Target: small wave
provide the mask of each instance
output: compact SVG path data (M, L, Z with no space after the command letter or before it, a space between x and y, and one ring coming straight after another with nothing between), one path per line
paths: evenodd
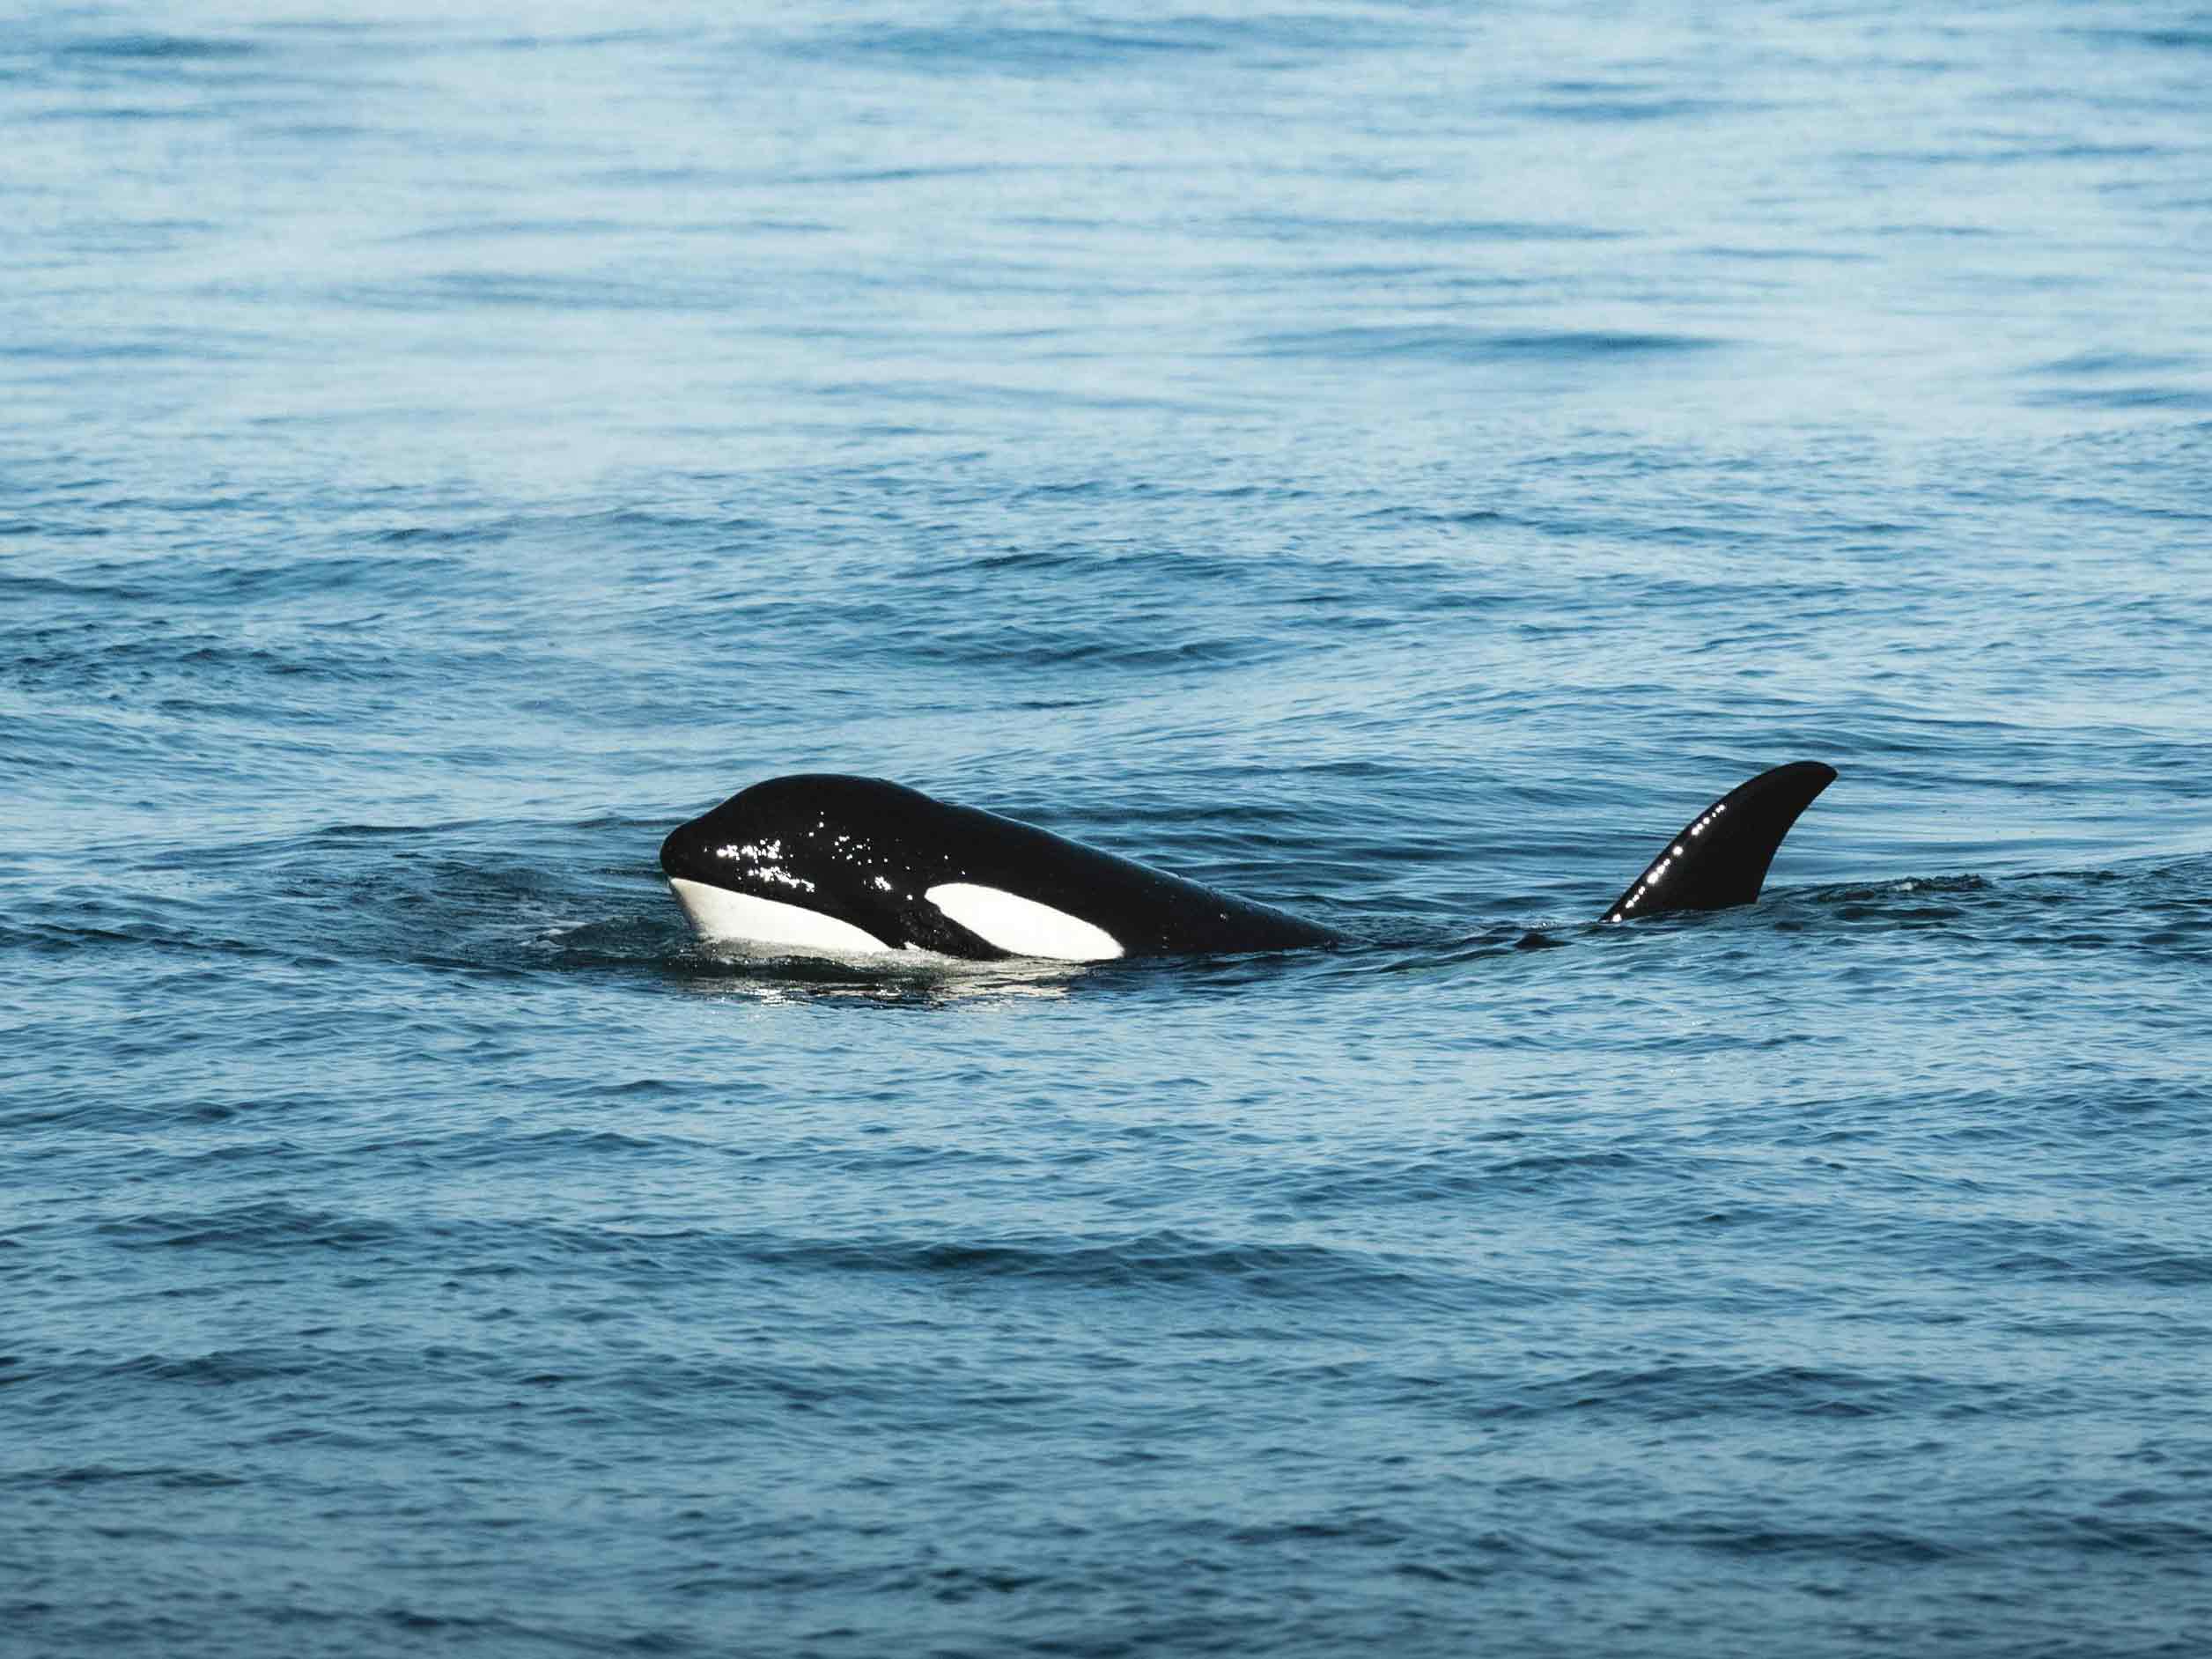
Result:
M1722 1414L1830 1417L1918 1416L1951 1395L2011 1394L2009 1385L1962 1383L1930 1375L1877 1375L1838 1366L1740 1366L1686 1362L1648 1366L1610 1366L1522 1382L1478 1398L1470 1409L1473 1416L1495 1419L1579 1413L1625 1415L1653 1422Z
M2168 409L2194 412L2212 412L2212 390L2189 387L2135 386L2107 388L2048 391L2029 394L2024 401L2033 406L2076 408L2120 411Z
M1707 118L1754 112L1773 107L1766 103L1669 95L1652 88L1593 86L1583 87L1567 84L1553 89L1561 95L1526 101L1517 106L1515 112L1538 120L1591 123L1634 123Z
M1351 360L1399 359L1459 364L1530 362L1577 364L1716 350L1726 343L1717 338L1681 334L1611 330L1493 330L1458 325L1366 325L1256 336L1251 348L1260 355L1313 357Z
M2128 29L2111 27L2084 27L2071 32L2104 44L2149 48L2155 51L2191 53L2212 52L2212 28L2186 26Z
M785 48L797 56L888 61L904 68L933 72L965 73L978 70L1032 75L1116 71L1126 68L1131 60L1220 50L1219 47L1202 39L1146 31L981 25L963 27L898 27L835 32L794 41Z
M62 1488L113 1485L147 1486L158 1490L183 1491L220 1489L248 1485L242 1477L210 1470L168 1465L131 1466L91 1464L58 1465L16 1470L0 1475L0 1489L26 1490L50 1487Z
M297 1251L372 1252L383 1260L430 1256L456 1263L476 1259L618 1258L638 1275L688 1279L741 1266L809 1275L859 1273L955 1285L1014 1280L1065 1288L1334 1304L1343 1300L1425 1298L1443 1293L1450 1270L1380 1250L1206 1238L1170 1230L1108 1238L1045 1236L987 1238L839 1237L700 1228L637 1229L538 1220L444 1218L399 1221L269 1200L218 1210L158 1212L102 1220L89 1229L113 1247L130 1250L205 1250L254 1255ZM692 1148L608 1132L554 1132L528 1140L536 1154L558 1161L658 1154L689 1156Z
M1163 17L1143 26L1090 26L980 23L950 26L838 27L787 38L783 51L805 59L879 63L920 74L984 74L1039 78L1134 73L1181 60L1199 63L1234 55L1257 63L1297 62L1320 55L1407 46L1416 39L1416 26L1349 16L1280 14L1247 18Z
M96 1222L92 1230L118 1248L150 1250L205 1248L255 1252L281 1248L353 1250L402 1241L409 1230L397 1223L301 1207L280 1201L267 1201L213 1212L158 1212Z
M1875 921L1899 927L1935 925L1960 919L1968 913L1966 907L1946 900L1957 896L1993 892L1991 881L1978 874L1969 873L1947 875L1909 877L1876 883L1815 889L1803 896L1803 901L1832 910L1841 920L1854 922Z
M2073 377L2123 374L2142 374L2195 367L2202 359L2181 355L2151 355L2124 350L2099 350L2081 351L2031 366L2025 372Z
M1928 1565L1979 1553L1977 1545L1898 1526L1845 1529L1781 1528L1745 1517L1742 1520L1689 1516L1674 1520L1626 1523L1603 1522L1586 1523L1584 1531L1646 1545L1656 1539L1697 1551L1733 1558L1798 1559L1823 1562L1843 1562L1888 1568Z
M1252 213L1231 218L1229 226L1277 240L1322 240L1335 244L1350 236L1375 240L1447 244L1468 243L1587 242L1622 240L1629 232L1564 220L1509 219L1414 219L1304 217L1272 213Z
M254 55L259 48L248 41L150 33L131 33L74 41L63 46L56 55L63 58L133 63L239 59Z
M1267 1300L1334 1300L1367 1294L1404 1294L1431 1278L1431 1269L1383 1253L1338 1247L1229 1242L1163 1230L1123 1238L1088 1241L1039 1237L996 1240L758 1240L744 1247L754 1261L815 1270L856 1271L958 1279L1021 1279L1106 1289L1228 1290Z
M424 274L402 282L357 284L332 290L326 298L335 306L381 311L447 313L470 307L575 313L681 313L726 311L734 304L736 290L705 277L653 284L629 274L570 276L528 271L457 270Z
M1602 1147L1564 1150L1492 1152L1478 1146L1412 1161L1395 1161L1312 1176L1282 1186L1279 1194L1286 1208L1297 1214L1341 1207L1364 1212L1375 1207L1462 1203L1513 1194L1574 1196L1600 1183L1642 1186L1664 1176L1660 1160L1633 1149Z

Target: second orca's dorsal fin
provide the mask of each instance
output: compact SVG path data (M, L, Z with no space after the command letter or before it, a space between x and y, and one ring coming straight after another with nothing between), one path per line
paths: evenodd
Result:
M1818 762L1796 762L1772 769L1736 787L1691 821L1607 911L1602 919L1611 923L1687 910L1711 910L1753 901L1758 896L1777 847L1803 811L1838 775L1833 768Z

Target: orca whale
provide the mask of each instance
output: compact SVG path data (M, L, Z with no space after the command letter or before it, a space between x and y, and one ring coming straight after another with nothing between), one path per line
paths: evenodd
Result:
M985 811L945 803L895 782L823 773L782 777L755 785L668 834L660 849L661 866L682 910L700 936L814 952L925 951L975 961L1023 956L1092 962L1129 956L1282 950L1337 943L1337 933L1294 916ZM1610 923L1748 903L1758 896L1777 846L1801 813L1837 774L1822 763L1796 762L1761 773L1715 801L1685 825L1600 918Z

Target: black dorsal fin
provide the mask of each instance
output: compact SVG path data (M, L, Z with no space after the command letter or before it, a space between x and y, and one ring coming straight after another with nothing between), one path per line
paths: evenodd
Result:
M1803 811L1837 776L1833 768L1818 762L1795 762L1766 771L1732 790L1685 825L1604 915L1604 922L1622 921L1685 910L1710 910L1751 902L1758 896L1777 847Z

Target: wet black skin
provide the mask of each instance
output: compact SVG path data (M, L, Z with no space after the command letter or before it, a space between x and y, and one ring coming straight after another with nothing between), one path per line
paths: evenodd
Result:
M756 785L669 833L660 850L667 875L806 908L850 924L894 948L908 945L955 957L988 961L1009 955L947 917L923 896L939 883L968 882L998 888L1073 915L1113 936L1127 956L1283 950L1334 944L1339 935L1273 908L1206 887L993 814L946 803L889 781L841 775L785 776ZM1757 898L1777 846L1801 813L1837 775L1824 763L1800 761L1766 771L1733 790L1688 823L1603 917L1610 922L1746 903Z
M799 775L757 784L669 834L660 851L666 874L809 909L849 923L894 947L907 944L957 957L988 961L1009 955L946 917L922 896L933 885L962 881L996 888L1052 907L1102 928L1131 955L1278 950L1330 944L1338 935L1283 912L983 811L944 803L893 782L840 775Z
M1604 915L1606 921L1641 919L1673 911L1715 910L1756 900L1779 844L1803 810L1838 775L1832 767L1816 762L1796 762L1773 769L1739 785L1687 823Z

